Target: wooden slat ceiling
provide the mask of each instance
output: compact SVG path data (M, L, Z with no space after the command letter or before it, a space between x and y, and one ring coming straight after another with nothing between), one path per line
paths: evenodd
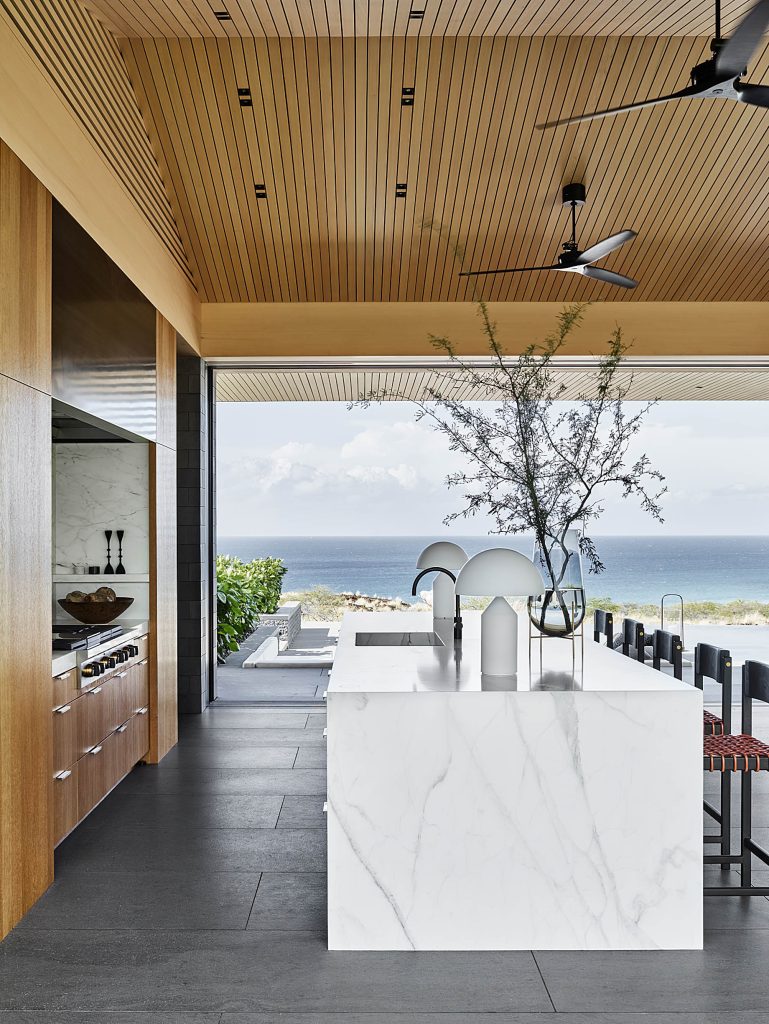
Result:
M358 0L162 0L84 0L91 9L118 35L141 37L255 37L446 36L642 35L699 36L713 33L713 0L636 0L632 4L624 0L411 0L380 0L371 3ZM754 0L723 0L722 27L727 34L750 7ZM423 18L411 18L412 11L424 11ZM229 20L218 20L216 12L229 14Z
M49 0L42 4L37 0L0 0L0 9L24 43L30 56L39 66L78 120L97 152L101 154L115 176L187 277L191 279L191 273L175 221L171 203L117 42L109 31L74 0ZM6 29L0 15L0 29Z
M685 101L556 131L538 133L533 125L544 118L663 94L686 84L689 69L709 52L706 37L427 37L126 39L120 43L157 151L202 300L211 302L468 300L478 294L468 280L458 278L457 246L465 267L551 263L569 233L559 191L570 180L585 181L589 202L579 215L578 236L584 246L622 228L635 228L639 237L602 264L640 280L632 292L553 272L488 277L480 293L491 300L766 301L769 297L769 111L721 101ZM769 73L769 46L751 68L750 80L758 83ZM401 106L402 87L415 88L414 106ZM253 106L239 106L237 89L249 87ZM396 183L406 183L406 198L396 198ZM257 199L254 184L264 184L267 198Z
M377 393L388 392L393 400L414 400L435 392L450 393L452 398L463 401L489 400L489 395L462 381L461 375L426 368L410 369L395 365L369 369L219 369L216 375L216 400L222 402L351 402ZM628 397L633 400L695 401L766 401L769 368L677 367L633 369L622 375L622 383L629 385ZM588 368L559 370L554 377L557 385L565 384L564 400L595 394L595 375Z

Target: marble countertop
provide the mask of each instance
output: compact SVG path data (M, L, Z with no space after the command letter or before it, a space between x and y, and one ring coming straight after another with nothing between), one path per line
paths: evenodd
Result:
M108 625L119 625L128 631L123 636L112 639L89 652L89 658L95 657L103 651L114 646L119 642L127 642L136 637L141 636L149 632L149 624L146 620L124 619L119 619ZM60 675L76 667L78 651L53 651L52 656L52 676Z
M482 676L480 669L480 612L463 611L463 638L460 647L455 647L451 621L441 622L438 633L444 644L436 646L356 646L356 633L433 632L432 613L407 611L374 613L352 612L344 616L327 693L432 692L573 692L577 691L616 692L692 691L691 686L595 643L586 629L583 663L578 640L576 648L576 667L572 666L572 642L567 640L547 639L543 641L541 665L539 640L532 643L530 665L527 620L519 614L518 674L507 678Z

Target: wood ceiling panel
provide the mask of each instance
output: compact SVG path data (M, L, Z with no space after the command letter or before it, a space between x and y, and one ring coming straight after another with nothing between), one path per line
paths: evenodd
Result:
M112 34L74 0L49 0L44 4L31 0L0 0L2 8L32 59L74 115L96 151L100 153L125 192L151 227L180 270L191 280L193 276L174 217L174 213L120 49Z
M301 0L152 0L82 0L116 35L132 37L208 37L225 39L239 36L274 37L406 36L412 38L431 36L494 36L601 35L703 36L713 34L714 8L711 0L593 0L449 0ZM750 8L753 0L723 0L721 25L727 35ZM424 18L416 21L409 16L412 9L424 10ZM229 14L229 20L218 20L216 12Z
M393 400L416 400L458 385L451 397L464 401L495 400L493 396L465 381L458 375L430 369L403 369L394 365L390 372L374 369L355 373L337 368L304 371L255 369L218 370L216 374L216 400L220 402L275 402L356 401L377 392L387 391ZM679 367L632 369L623 375L623 383L629 387L628 397L632 400L691 401L765 401L769 384L769 368L708 369ZM556 386L564 385L564 400L595 396L596 375L588 369L566 368L556 370L554 377Z
M498 301L769 301L769 195L769 112L724 101L685 101L542 133L533 126L545 117L659 95L685 83L687 70L707 53L708 40L685 37L425 37L131 39L121 44L175 207L177 223L204 302L463 301L479 296ZM584 180L589 200L578 216L578 239L584 246L623 228L634 228L639 236L601 264L639 279L639 288L628 292L572 275L542 272L471 279L458 277L459 268L551 264L569 233L568 216L559 203L562 184ZM769 75L768 46L751 69L752 82ZM415 88L414 106L400 105L403 86ZM240 107L237 89L250 88L252 105ZM268 197L257 199L254 184L264 184ZM396 198L397 183L406 184L406 198Z

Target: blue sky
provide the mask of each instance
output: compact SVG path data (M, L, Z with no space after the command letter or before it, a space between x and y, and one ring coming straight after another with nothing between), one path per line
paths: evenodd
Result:
M218 533L222 536L442 534L442 517L461 506L459 495L445 486L446 474L462 465L459 457L449 451L445 440L424 422L415 424L413 406L400 402L350 410L342 403L220 403L217 408ZM665 523L659 527L632 503L615 497L606 500L606 512L594 534L767 534L769 491L769 402L724 403L661 403L652 409L638 441L656 466L666 475L669 491L664 500ZM486 520L474 519L453 528L466 535L488 533Z

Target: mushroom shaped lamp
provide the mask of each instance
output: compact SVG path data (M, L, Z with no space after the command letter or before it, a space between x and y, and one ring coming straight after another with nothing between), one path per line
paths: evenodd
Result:
M546 588L541 574L532 561L524 555L514 550L505 548L490 548L470 557L460 571L456 583L456 594L466 596L492 596L493 600L481 615L481 673L488 676L513 676L517 671L518 615L507 601L506 596L522 597L540 595Z
M468 559L467 553L458 544L448 541L439 541L425 547L417 559L416 567L420 572L413 583L412 594L416 594L416 587L419 580L431 570L442 570L434 579L432 590L433 619L454 619L456 614L455 603L455 582L457 574Z

